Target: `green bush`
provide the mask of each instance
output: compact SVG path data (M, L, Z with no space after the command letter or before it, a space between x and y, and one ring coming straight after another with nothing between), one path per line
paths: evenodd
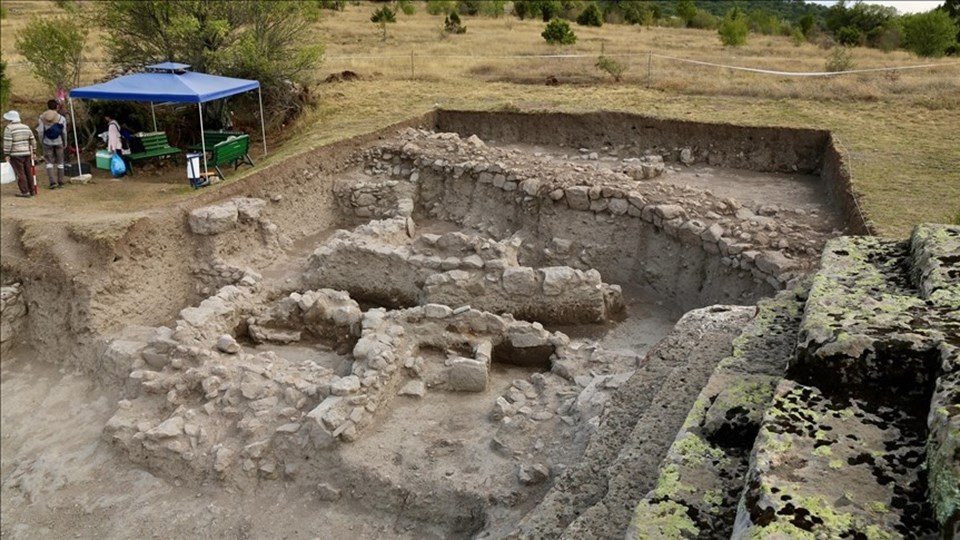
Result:
M691 22L698 12L693 0L678 0L676 7L676 15L683 20L685 26L689 26Z
M797 28L799 29L794 29L793 33L791 37L791 40L794 46L798 47L802 45L806 40L804 34L801 29Z
M688 23L688 27L699 29L706 29L710 30L718 28L719 20L712 14L699 8L696 13Z
M0 60L0 110L6 111L8 108L10 103L11 89L11 80L6 74L6 63L4 60Z
M558 45L566 45L575 43L577 38L570 26L566 21L559 19L552 19L546 26L541 35L549 44Z
M654 22L654 11L645 3L631 2L624 8L624 20L630 24L641 24L645 26L651 26Z
M446 15L454 10L454 4L452 0L427 0L426 7L426 12L431 15Z
M584 26L588 26L601 27L603 23L601 11L595 3L590 3L576 19L577 24Z
M310 94L305 89L311 86L323 53L323 46L315 40L305 40L310 24L304 13L305 2L293 0L248 0L241 2L177 0L158 1L112 0L90 3L97 8L96 21L106 34L106 45L112 64L121 69L129 69L163 60L172 60L191 65L194 71L260 81L266 119L278 126L293 118L311 102ZM241 95L230 99L238 116L253 115L259 108L256 96Z
M726 46L741 46L747 42L748 26L742 11L735 7L728 11L723 20L718 31L722 44Z
M464 34L466 31L466 27L461 25L461 21L456 12L452 12L445 17L444 26L444 32L448 34Z
M16 34L15 48L24 58L31 68L33 74L53 91L73 88L79 85L79 78L84 44L87 33L73 17L33 17L29 23Z
M837 42L845 46L857 46L862 44L864 40L864 36L860 30L851 26L846 26L839 29L836 34Z
M396 13L388 6L382 6L381 8L373 12L369 20L379 26L381 33L381 39L386 42L387 36L387 24L396 22Z
M620 82L622 79L622 75L626 68L623 64L607 56L601 54L598 59L595 65L596 68L612 76L616 82Z
M827 57L825 67L825 71L832 72L836 72L849 71L854 67L854 63L851 48L843 46L834 46Z
M506 0L487 0L485 1L478 1L478 15L486 17L497 18L504 15Z
M902 18L903 32L903 43L905 48L922 57L940 57L944 55L948 48L957 43L957 24L945 11L934 10L929 12L906 16Z

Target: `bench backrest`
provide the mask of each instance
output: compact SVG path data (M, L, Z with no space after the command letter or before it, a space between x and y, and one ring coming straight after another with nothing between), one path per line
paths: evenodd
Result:
M239 131L204 131L202 136L207 147L213 146L228 139L230 137L238 137L244 135L244 133Z
M223 164L228 164L241 158L247 154L249 150L249 135L244 135L216 144L213 148L212 158L210 162L216 165Z
M155 133L142 135L140 139L143 145L145 151L167 148L169 147L168 141L166 133Z

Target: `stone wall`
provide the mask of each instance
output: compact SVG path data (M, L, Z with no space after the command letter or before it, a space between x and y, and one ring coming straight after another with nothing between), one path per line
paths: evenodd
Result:
M438 110L436 114L436 130L456 133L465 138L475 134L482 139L503 142L595 148L627 144L641 157L643 150L653 149L670 161L679 161L681 152L686 149L691 157L690 162L706 162L713 165L746 170L812 173L820 169L828 135L827 131L792 128L740 126L655 118L633 114L605 112L576 114L562 113L523 113Z
M306 286L313 288L325 287L348 291L355 297L393 307L436 303L453 307L468 306L497 313L511 313L519 318L559 324L606 321L623 309L620 287L602 283L599 272L591 270L584 271L564 266L533 268L518 264L519 238L497 241L457 232L414 236L415 224L411 218L394 218L389 220L373 221L352 231L338 231L311 255L304 279Z
M397 189L416 192L415 214L456 223L501 239L517 234L525 239L526 251L521 254L522 264L541 266L556 264L581 269L596 268L609 281L650 285L685 309L716 302L748 302L772 292L812 268L826 235L812 230L787 208L761 214L729 198L723 199L701 190L637 181L618 171L551 164L534 158L520 159L505 150L488 147L476 137L464 140L455 134L406 130L396 142L391 141L369 153L370 170L381 170L397 183ZM385 208L377 211L385 215L393 210Z
M15 339L21 332L26 323L27 307L23 294L21 283L14 284L0 288L0 352L5 352L12 347Z

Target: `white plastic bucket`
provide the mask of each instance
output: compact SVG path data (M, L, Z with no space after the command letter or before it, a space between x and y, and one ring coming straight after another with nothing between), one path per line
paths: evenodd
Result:
M201 163L202 153L187 153L186 157L187 177L190 181L195 183L201 179Z

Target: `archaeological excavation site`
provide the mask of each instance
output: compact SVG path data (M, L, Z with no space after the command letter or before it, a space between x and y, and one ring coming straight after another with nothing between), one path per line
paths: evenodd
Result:
M438 110L380 131L319 148L162 209L88 219L26 219L7 211L2 223L2 538L605 539L950 539L960 533L960 226L922 224L903 240L875 237L852 192L845 150L829 131L696 123L620 113L562 114Z

